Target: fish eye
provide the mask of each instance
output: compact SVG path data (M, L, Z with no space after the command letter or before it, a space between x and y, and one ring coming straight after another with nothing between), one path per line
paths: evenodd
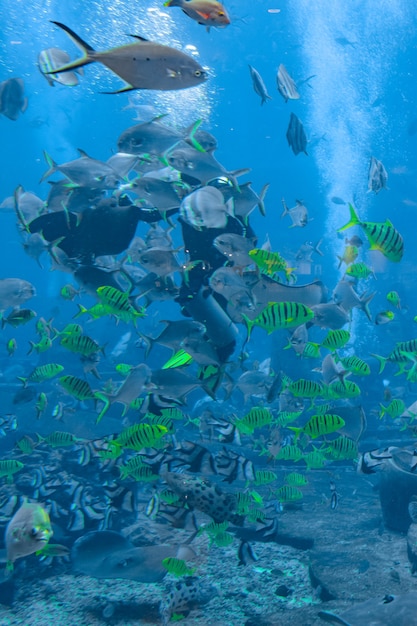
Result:
M200 77L202 74L203 73L199 70L196 70L194 74L195 74L196 77Z
M218 16L222 17L226 14L224 12L220 11L218 12Z
M31 536L34 537L38 534L39 530L39 528L37 527L32 527L32 528L30 532Z

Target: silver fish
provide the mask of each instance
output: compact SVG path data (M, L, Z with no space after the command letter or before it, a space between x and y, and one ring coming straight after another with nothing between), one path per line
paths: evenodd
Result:
M38 56L38 65L40 72L44 75L50 86L54 86L56 82L66 86L75 86L79 84L77 73L82 76L84 72L82 68L78 69L74 72L68 71L61 74L49 74L49 72L70 63L70 57L68 53L58 48L53 47L41 51Z
M201 323L193 320L177 320L173 321L167 320L161 320L166 326L159 335L155 338L143 335L149 347L146 353L147 357L155 342L171 349L175 352L179 350L183 341L188 338L194 338L201 339L206 330L205 326Z
M237 189L236 177L248 172L248 169L244 169L228 172L214 157L211 153L201 152L183 142L165 151L164 156L165 164L181 172L182 176L182 180L193 185L204 185L220 177L229 182Z
M311 307L315 315L312 321L313 324L322 328L339 329L343 327L346 324L350 322L350 316L342 307L334 303L320 303Z
M213 244L226 258L228 262L232 262L234 267L245 267L253 262L251 257L249 255L249 251L255 247L256 243L256 238L249 238L233 233L225 233L214 238Z
M24 83L22 79L18 78L11 78L0 83L0 113L4 115L13 121L17 120L20 114L27 110L28 100L24 93Z
M179 288L170 276L159 276L152 272L149 273L138 281L132 280L140 294L137 299L141 298L145 298L145 307L148 307L152 302L159 301L174 300L179 294ZM125 266L124 267L131 278L133 278Z
M30 282L17 278L8 278L4 279L0 279L0 311L3 311L10 307L17 308L26 301L35 296L36 296L36 289Z
M77 149L81 156L78 159L59 165L55 162L45 150L44 153L45 159L48 165L48 169L42 176L40 182L42 182L51 175L58 171L68 178L74 185L96 189L114 189L118 187L121 181L118 173L111 167L104 162L91 158L83 150Z
M208 365L213 365L217 366L220 364L220 360L215 349L209 340L205 338L195 338L187 337L181 343L181 348L187 352L193 359L196 363L203 366Z
M46 203L33 193L25 191L23 187L20 185L15 189L13 206L18 220L22 229L28 230L27 225L34 219L43 213L46 208Z
M43 236L39 233L34 233L29 235L23 244L23 248L28 255L37 261L38 264L42 269L43 267L40 261L40 258L43 253L50 251L53 245L45 240Z
M261 105L263 105L268 99L272 99L267 92L267 89L263 80L261 76L257 70L250 65L249 64L249 68L253 86L255 92L260 96L261 100Z
M240 187L235 187L228 181L222 178L221 178L211 183L220 189L225 199L233 198L235 216L239 216L246 223L248 216L258 207L262 216L266 216L266 211L264 201L265 197L270 185L267 182L262 188L259 195L252 189L250 182L238 185Z
M154 273L158 276L164 277L181 269L175 255L176 250L172 250L165 248L147 248L138 254L138 263L148 271Z
M344 279L339 281L334 290L332 296L335 303L343 308L345 311L350 312L352 308L356 307L361 309L367 316L370 321L372 321L371 314L368 305L371 300L375 296L376 292L369 294L365 293L359 296L353 288L353 283Z
M152 382L157 389L156 393L166 398L169 398L183 402L186 396L195 389L200 388L213 398L213 392L206 386L205 382L177 368L174 369L166 369L156 370L152 372Z
M297 354L302 355L304 351L306 345L308 341L308 331L306 326L307 325L303 324L298 326L291 335L289 341L287 348L292 347Z
M117 173L119 177L125 179L128 175L135 167L139 160L138 156L127 153L121 152L117 152L107 159L106 164L111 167L113 171Z
M173 228L164 229L156 223L150 225L150 227L146 235L145 240L146 246L150 248L152 247L165 248L171 249L173 242L170 233ZM160 208L160 205L157 206Z
M296 200L296 205L289 210L285 202L284 198L282 198L282 204L284 209L282 215L281 213L281 218L287 215L289 215L292 221L290 228L297 227L305 227L309 220L307 208L305 206L302 201Z
M321 256L324 256L323 252L320 249L320 245L322 242L322 238L315 244L307 241L302 244L297 252L295 257L296 261L301 261L307 263L311 263L313 260L311 255L315 252Z
M111 70L127 84L113 93L120 93L136 89L169 90L181 89L201 85L207 78L207 74L197 61L179 50L150 41L138 36L132 36L136 39L135 43L109 49L101 52L97 52L68 27L59 22L51 21L57 26L66 32L74 43L82 50L83 54L81 58L49 72L51 74L56 74L65 71L77 69L93 62L100 62Z
M143 393L151 391L155 389L155 385L151 383L152 372L146 364L139 364L131 370L129 374L117 392L113 395L105 394L102 392L99 393L108 399L108 405L111 405L115 403L120 403L124 405L123 416L127 411L131 403Z
M244 397L244 403L248 402L251 396L265 398L272 383L272 378L266 373L259 371L249 371L242 374L237 381L235 387L241 391Z
M209 279L209 284L212 290L223 296L229 301L232 295L238 292L247 292L250 296L250 291L241 275L237 272L235 268L229 267L221 267L213 272Z
M159 156L175 144L183 140L188 141L198 149L204 151L204 149L199 142L195 139L195 135L202 121L198 120L188 127L182 130L178 130L162 123L161 120L167 116L167 114L160 114L147 121L128 128L120 135L117 143L119 151L137 155L144 154Z
M301 98L297 90L296 85L294 81L288 73L284 65L280 64L278 68L277 75L277 88L279 92L286 102L290 99L295 100Z
M307 145L307 139L302 122L299 119L294 113L291 113L290 120L287 131L286 136L289 145L292 149L295 155L297 155L301 152L304 152L307 156L308 154L306 149Z
M372 191L376 194L382 189L387 189L387 185L388 175L383 163L372 156L370 162L369 170L368 175L368 191Z
M229 200L225 203L222 193L216 188L211 186L207 186L194 191L183 199L180 206L180 217L186 222L197 230L204 228L225 228L228 220L228 216L234 216L233 207L233 200Z
M132 182L132 193L136 194L145 205L152 207L157 207L162 213L166 210L179 208L181 201L177 192L179 185L166 181L148 176L135 178Z
M327 354L324 358L321 365L321 370L323 381L327 385L329 385L336 380L344 381L344 377L347 373L340 364L337 364L331 354Z

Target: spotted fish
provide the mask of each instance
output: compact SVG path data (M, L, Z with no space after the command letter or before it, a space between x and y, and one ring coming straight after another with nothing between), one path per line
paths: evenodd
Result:
M180 474L172 472L167 472L162 476L166 481L171 489L179 496L181 501L190 509L196 509L209 515L217 524L227 520L238 526L243 526L243 516L237 514L237 499L235 494L223 492L219 487L205 478L200 477L185 473Z

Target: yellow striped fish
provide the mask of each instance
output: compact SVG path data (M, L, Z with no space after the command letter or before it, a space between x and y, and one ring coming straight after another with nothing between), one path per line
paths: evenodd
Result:
M384 222L362 222L358 217L353 206L349 203L350 219L348 223L338 229L338 233L355 225L359 225L364 231L371 245L370 249L379 251L389 260L396 262L401 261L404 251L404 243L403 238L388 219Z
M295 302L270 302L254 320L250 320L244 313L242 316L247 325L248 333L248 341L253 327L258 326L266 330L268 334L278 329L284 329L302 325L310 320L314 317L314 312L308 307L301 303Z
M345 425L345 421L339 416L335 414L316 414L311 417L303 427L294 427L288 426L289 429L295 432L297 440L302 433L308 435L312 440L321 436L335 432Z

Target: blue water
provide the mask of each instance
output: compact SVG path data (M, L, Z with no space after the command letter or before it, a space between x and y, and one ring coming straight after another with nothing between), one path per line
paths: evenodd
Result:
M417 25L413 3L402 0L331 0L280 2L273 0L227 2L231 26L208 33L176 8L166 8L156 1L31 2L5 0L2 4L2 27L0 35L0 82L16 76L24 80L28 110L14 122L0 115L0 203L20 185L45 200L50 185L38 182L47 168L43 155L44 149L60 164L78 157L77 147L104 161L116 150L118 135L134 123L134 108L126 108L129 103L153 108L154 114L168 114L163 122L178 127L203 119L202 126L219 140L215 156L227 170L251 168L244 178L257 192L268 182L265 218L256 209L249 218L260 246L268 235L273 250L291 258L304 242L322 240L323 257L314 256L311 274L299 275L297 285L319 278L331 292L343 274L336 257L344 252L344 238L358 233L365 242L358 259L375 268L376 280L359 281L358 292L376 291L370 306L373 320L378 312L391 308L396 316L391 324L375 326L357 309L353 309L348 351L371 364L372 376L358 381L362 391L361 404L366 408L370 438L382 427L376 416L386 386L408 406L416 399L416 384L395 376L396 366L388 364L382 376L371 353L387 356L397 342L416 338L416 262L417 158L416 45ZM136 34L192 53L209 72L209 79L200 87L174 92L135 91L130 94L106 95L99 93L120 88L120 79L98 63L86 67L77 87L50 86L37 68L37 56L42 49L54 46L67 50L73 58L80 53L51 20L65 23L99 51L129 42L128 34ZM43 269L25 254L13 211L1 212L0 278L19 277L35 284L38 296L25 304L60 328L72 321L77 302L92 306L94 299L85 295L69 303L60 298L59 289L71 280L70 274L50 270L48 254L42 256ZM16 413L20 426L18 432L7 433L0 446L7 457L19 436L35 430L44 434L62 427L50 415L53 407L62 395L55 384L45 383L50 401L45 416L32 428L34 405L12 405L18 375L27 376L36 365L56 359L48 354L26 356L28 341L36 338L33 321L26 326L2 329L0 356L4 388L2 392L4 414ZM366 237L357 227L337 235L337 229L348 221L348 207L331 201L335 196L354 204L361 219L374 222L391 221L404 238L405 254L400 264L391 263L378 252L370 252ZM285 330L269 335L256 328L248 347L250 364L270 357L273 370L282 370L292 377L314 377L310 371L321 362L297 359L291 351L281 351L286 342ZM121 382L114 372L115 362L145 361L144 349L135 347L136 329L107 320L84 324L84 329L110 352L124 333L133 332L128 351L117 359L102 358L103 383L108 377ZM182 318L176 303L152 304L140 330L151 335L160 332L159 320ZM64 429L92 439L112 431L103 421L96 430L90 406L76 409L90 418L65 422ZM286 142L286 132L291 111L301 119L308 137L307 152L295 156ZM300 99L284 102L276 88L276 71L281 62L299 85ZM290 218L281 219L283 197L291 208L299 198L307 205L311 222L304 228L289 228ZM380 159L388 172L388 187L375 194L367 191L370 156ZM263 107L251 84L248 65L257 68L272 98ZM72 373L81 376L77 357L59 350L56 357ZM170 352L156 348L147 362L152 369L160 368ZM395 289L401 298L401 310L390 307L385 294ZM19 347L13 357L7 357L6 342L14 336ZM385 418L386 426L407 443L412 439ZM113 407L109 413L113 431L121 413ZM233 407L245 413L241 397L236 391ZM326 333L313 328L311 341L321 341ZM178 228L173 235L176 246L183 244ZM244 325L239 325L239 347L245 338ZM147 227L139 222L137 236L144 236ZM200 396L192 394L188 410Z

